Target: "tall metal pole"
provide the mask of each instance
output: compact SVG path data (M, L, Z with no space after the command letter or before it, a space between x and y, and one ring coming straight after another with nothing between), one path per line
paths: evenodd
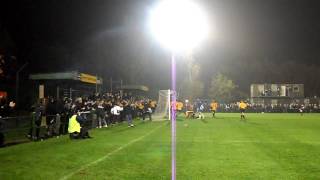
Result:
M58 85L56 88L57 93L56 91L56 97L58 101L60 98L60 87Z
M95 92L97 95L98 89L98 75L96 73L96 81Z
M16 102L16 107L20 106L19 105L19 75L22 70L28 65L28 62L26 62L23 66L22 65L16 73L16 90L15 94L16 92L15 96Z
M172 180L175 180L176 178L176 62L174 54L172 52L171 63L171 75L172 80L171 84L172 88L172 106L171 111L172 109L171 118L171 129L172 133L171 137L172 155L172 166L171 164L172 170Z
M168 110L169 114L168 117L169 115L169 120L171 120L171 111L172 107L171 100L171 91L169 88L168 93L168 99L169 107L168 105L169 109L169 112Z
M71 89L70 87L69 92L70 99L72 99L72 87Z
M112 93L113 89L112 85L113 87L113 81L111 76L110 81L110 92Z

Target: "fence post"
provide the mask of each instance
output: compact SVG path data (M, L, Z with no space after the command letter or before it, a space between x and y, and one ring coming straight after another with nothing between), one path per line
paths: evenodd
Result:
M70 94L69 92L70 98L71 100L72 98L72 88L70 88Z

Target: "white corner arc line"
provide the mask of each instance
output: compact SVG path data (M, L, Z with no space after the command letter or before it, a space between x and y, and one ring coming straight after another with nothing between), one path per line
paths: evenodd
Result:
M64 180L68 179L74 175L75 174L85 169L102 161L106 159L116 153L136 142L140 141L141 140L147 136L148 136L165 125L167 123L162 124L162 125L155 128L146 134L135 139L120 147L110 152L104 156L96 160L82 166L78 169L60 178L60 180Z

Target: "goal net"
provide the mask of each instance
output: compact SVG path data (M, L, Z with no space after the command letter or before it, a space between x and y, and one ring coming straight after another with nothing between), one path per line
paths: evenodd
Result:
M160 90L159 92L159 96L156 109L154 115L153 115L155 120L168 120L170 116L170 90Z

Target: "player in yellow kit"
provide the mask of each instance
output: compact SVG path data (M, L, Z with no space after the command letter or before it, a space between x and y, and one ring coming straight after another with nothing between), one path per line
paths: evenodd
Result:
M182 111L183 107L183 103L179 101L177 101L176 104L176 108L177 112L181 113L180 112Z
M213 114L213 118L215 118L215 114L218 106L218 103L213 100L211 104L210 103L211 110Z
M153 100L153 101L150 102L151 110L152 108L152 113L154 113L157 106L157 102Z
M182 112L183 104L182 102L178 101L175 102L175 108L176 116L178 116L178 114ZM173 107L174 105L172 101L171 103L171 107Z
M247 105L244 101L240 101L239 106L240 111L241 115L241 120L245 120L245 114L244 114L247 107Z

